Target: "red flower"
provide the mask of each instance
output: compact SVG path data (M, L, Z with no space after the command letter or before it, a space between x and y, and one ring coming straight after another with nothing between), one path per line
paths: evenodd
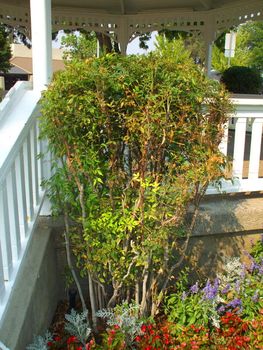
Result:
M47 346L51 347L53 345L53 341L52 343L51 341L47 343Z
M141 330L144 334L147 330L147 326L143 324L141 327Z
M140 336L136 336L135 339L136 342L140 342L141 338Z
M73 336L72 336L67 339L67 343L68 345L73 343L77 342L77 337Z
M54 341L58 342L61 341L61 337L60 336L56 336L54 339Z

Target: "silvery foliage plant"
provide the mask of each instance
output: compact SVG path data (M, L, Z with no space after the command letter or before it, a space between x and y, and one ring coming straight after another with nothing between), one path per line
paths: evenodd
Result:
M85 346L87 340L91 333L91 330L88 319L88 311L83 311L82 313L78 313L73 309L72 309L70 314L66 314L65 316L66 320L65 329L69 334L76 337L81 343L81 344Z
M245 272L245 268L244 264L241 263L240 258L236 257L232 257L234 258L224 258L224 262L223 267L224 265L224 269L223 273L218 274L218 277L220 281L220 284L221 288L225 288L230 284L234 283L237 280L243 277L244 277Z
M143 321L139 317L139 306L135 304L129 304L126 302L121 303L123 304L118 305L114 308L110 309L103 309L98 311L96 315L101 318L105 319L107 326L111 327L114 326L118 326L125 335L127 345L131 345L136 335L140 334Z
M26 347L26 350L48 350L49 348L47 344L53 340L52 337L51 333L48 331L47 331L44 336L34 336L33 343Z

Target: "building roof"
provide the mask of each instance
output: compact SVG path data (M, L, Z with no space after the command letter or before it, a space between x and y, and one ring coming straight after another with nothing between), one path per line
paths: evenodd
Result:
M31 75L32 73L32 50L23 45L19 44L12 44L11 48L12 52L12 57L10 61L11 65L13 66L9 72L9 73L18 74L27 74ZM63 51L59 49L53 48L52 51L52 64L53 72L60 71L58 70L63 70L65 66L64 65L63 58L62 60Z
M7 74L20 75L29 75L27 74L29 73L24 70L18 67L14 66L13 66L8 70Z
M31 75L32 73L32 58L30 57L13 57L10 61L10 63L21 71L23 72ZM52 60L53 72L54 72L65 69L64 68L64 62L61 60L53 60L55 59ZM20 73L18 74L22 74L24 73Z

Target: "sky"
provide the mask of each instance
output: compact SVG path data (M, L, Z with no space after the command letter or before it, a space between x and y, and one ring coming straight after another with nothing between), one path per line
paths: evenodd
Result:
M157 33L158 32L153 32L151 36L151 38L148 43L149 48L150 49L146 50L139 48L139 38L135 38L132 42L128 44L127 50L127 54L144 54L153 50L154 48L154 40Z

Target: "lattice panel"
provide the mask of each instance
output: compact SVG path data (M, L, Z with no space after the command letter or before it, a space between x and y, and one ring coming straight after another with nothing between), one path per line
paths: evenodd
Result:
M165 28L167 29L184 31L189 32L197 32L207 38L210 33L219 33L235 25L251 20L263 20L263 1L255 0L251 0L247 3L243 3L241 7L230 7L225 8L199 12L182 12L174 10L174 12L149 13L123 16L107 14L106 12L94 13L87 9L65 8L54 8L52 12L52 28L54 32L63 29L76 29L83 28L89 31L95 31L114 36L117 41L128 42L141 34L160 30ZM30 10L13 6L0 5L0 21L14 27L25 27L30 31Z
M217 15L215 18L215 26L218 31L221 32L233 26L234 25L238 25L242 23L244 23L250 20L259 21L259 20L263 20L263 2L262 0L261 5L258 5L258 1L255 5L247 3L249 4L248 5L241 8L232 8L227 10L229 11L221 11L217 10Z
M0 5L0 22L12 26L17 26L30 27L30 13L29 9L23 9L12 6Z

